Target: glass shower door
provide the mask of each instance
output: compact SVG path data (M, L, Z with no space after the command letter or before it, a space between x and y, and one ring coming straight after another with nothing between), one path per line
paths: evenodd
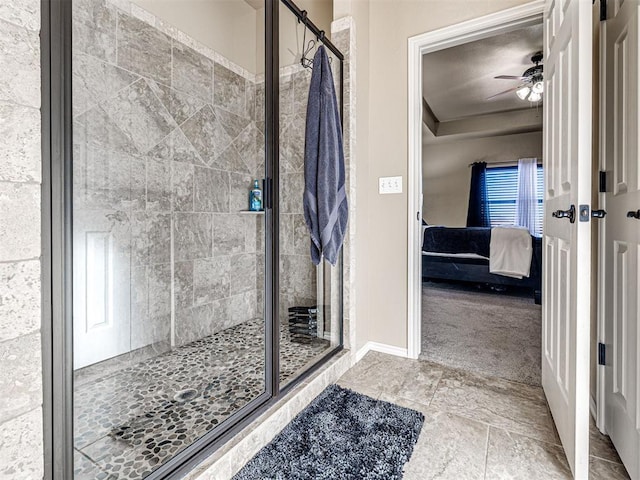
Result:
M283 388L342 344L342 257L334 268L323 259L318 267L313 264L310 253L311 239L304 217L303 198L305 179L305 144L307 103L312 72L311 62L320 42L297 18L292 12L281 3L280 14L280 62L279 79L280 97L279 101L280 117L279 183L280 189L279 237L280 243L279 273L280 383ZM339 107L341 105L340 88L341 61L328 50ZM301 60L306 50L306 58L304 67Z
M265 340L265 234L263 210L250 211L249 194L256 180L260 188L265 175L264 124L263 37L256 33L256 25L264 24L264 7L260 2L117 0L73 0L73 263L74 437L75 479L144 478L200 438L267 395Z

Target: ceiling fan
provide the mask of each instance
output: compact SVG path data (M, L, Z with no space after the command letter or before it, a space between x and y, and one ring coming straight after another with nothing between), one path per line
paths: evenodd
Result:
M515 92L518 97L523 100L527 100L531 102L537 102L541 100L544 88L543 79L543 65L541 64L543 57L542 52L536 52L530 59L535 65L527 69L521 76L505 75L501 75L494 77L495 79L518 80L521 82L519 85L491 96L486 99L488 100L507 93Z

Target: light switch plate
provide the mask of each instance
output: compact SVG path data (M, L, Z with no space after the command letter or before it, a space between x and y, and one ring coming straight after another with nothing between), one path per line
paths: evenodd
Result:
M402 176L396 176L392 177L379 177L379 194L391 194L402 193Z

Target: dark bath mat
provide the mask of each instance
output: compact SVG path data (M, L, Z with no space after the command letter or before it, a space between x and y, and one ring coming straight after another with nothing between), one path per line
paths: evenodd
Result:
M261 480L265 479L282 480L338 480L390 480L402 478L404 465L410 458L424 421L424 416L419 412L386 402L376 400L336 385L331 385L326 389L251 460L234 476L234 480Z

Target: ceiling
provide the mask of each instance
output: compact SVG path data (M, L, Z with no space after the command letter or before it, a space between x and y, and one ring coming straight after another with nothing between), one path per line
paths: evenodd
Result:
M490 96L518 85L518 80L493 79L498 75L521 75L525 70L533 65L529 58L536 52L542 50L543 32L542 24L521 29L424 55L422 64L423 78L423 96L437 121L442 122L491 113L531 108L529 102L521 100L512 92L487 100Z

